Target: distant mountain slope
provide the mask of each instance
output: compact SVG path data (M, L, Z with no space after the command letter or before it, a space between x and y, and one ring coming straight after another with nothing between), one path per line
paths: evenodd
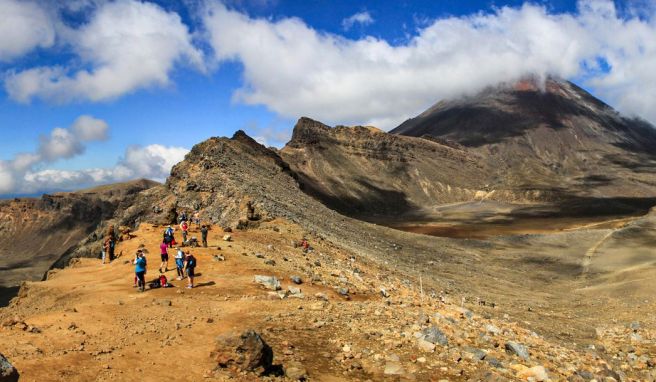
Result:
M291 141L280 151L281 156L292 167L305 191L331 207L347 214L366 215L390 215L419 213L422 206L429 206L438 202L450 202L473 199L485 195L483 189L488 180L486 167L480 165L481 159L464 148L433 139L414 138L388 134L376 129L359 126L353 127L340 126L333 128L307 118L301 118L295 126Z
M600 197L628 196L632 197L653 196L656 177L656 130L646 122L625 117L571 82L549 79L542 90L535 80L520 81L512 86L501 86L487 89L473 96L439 102L415 118L410 119L391 131L392 134L417 137L426 135L458 142L480 156L488 168L495 169L491 188L542 189L566 195L582 195Z

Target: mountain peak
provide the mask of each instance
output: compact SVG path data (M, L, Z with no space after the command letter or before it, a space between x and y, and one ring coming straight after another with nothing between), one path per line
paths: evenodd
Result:
M626 141L630 144L642 147L644 142L639 142L633 133L626 134L618 133L635 130L634 121L623 117L609 106L578 86L568 81L550 77L542 81L531 76L511 84L503 84L485 89L474 95L438 102L417 117L407 120L390 133L413 136L428 135L454 141L464 145L476 147L530 134L540 128L559 130L573 129L575 135L597 135L608 142ZM655 134L647 133L648 138L652 139ZM637 127L643 134L645 129Z

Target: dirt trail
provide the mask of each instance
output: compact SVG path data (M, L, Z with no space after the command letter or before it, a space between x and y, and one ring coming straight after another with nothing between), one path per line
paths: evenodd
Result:
M598 241L591 247L587 250L583 257L582 262L582 271L580 277L585 278L589 272L591 264L592 264L592 260L597 251L607 240L611 238L615 231L614 230L610 230Z

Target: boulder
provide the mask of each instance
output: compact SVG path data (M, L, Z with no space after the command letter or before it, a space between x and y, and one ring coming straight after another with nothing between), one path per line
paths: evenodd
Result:
M19 379L19 374L16 368L0 353L0 382L17 382Z
M516 355L521 358L525 360L529 360L529 353L526 347L522 345L515 342L509 341L505 344L505 349L507 353Z
M442 346L448 346L448 340L445 334L435 326L424 329L421 333L424 340L433 344L438 344Z
M293 283L299 285L303 283L302 278L299 276L293 275L295 276L291 276L290 278Z
M229 234L227 234L223 236L223 241L228 241L226 242L232 241L232 236Z
M254 281L259 284L270 290L276 291L281 289L281 285L279 280L274 276L269 276L257 275L254 277Z
M270 369L273 361L273 353L272 349L262 338L258 333L250 329L240 335L232 333L219 336L216 340L215 350L210 354L217 363L217 368L228 368L239 371L254 372L262 373Z

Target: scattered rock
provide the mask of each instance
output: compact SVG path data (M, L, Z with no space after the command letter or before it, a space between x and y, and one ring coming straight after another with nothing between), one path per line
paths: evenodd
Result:
M225 257L222 255L214 255L213 258L213 260L218 262L225 261Z
M281 289L281 285L279 280L274 276L269 276L257 275L254 277L254 281L259 284L264 286L266 288L271 290L276 291Z
M301 294L301 289L296 287L290 286L288 286L288 290L290 294L295 295Z
M549 377L544 367L542 366L536 366L522 370L517 373L517 377L523 380L530 380L540 382L548 381Z
M492 367L499 368L504 368L504 366L497 358L491 357L487 357L486 360Z
M276 264L275 260L271 259L269 259L264 262L265 265L275 266Z
M285 368L285 376L290 379L294 381L306 381L308 377L307 371L301 363L296 361L291 361Z
M17 382L19 379L19 374L16 368L11 364L7 358L5 358L0 352L0 382Z
M421 350L425 352L432 352L435 350L436 346L435 344L425 340L426 339L420 338L417 341L417 347Z
M493 335L497 335L501 334L501 330L495 326L491 324L487 324L485 328L486 332Z
M303 283L302 278L299 276L293 275L295 276L291 276L290 280L295 284L299 285Z
M385 365L384 372L385 375L401 375L405 374L405 371L402 366L400 362L396 361L387 361Z
M434 344L438 344L442 346L448 346L448 340L445 334L435 326L432 327L424 329L421 333L424 340L430 343Z
M505 349L507 353L516 355L521 358L525 360L529 360L529 353L527 349L524 345L519 344L515 342L510 341L505 343Z
M252 330L247 330L240 335L232 334L228 334L217 337L215 348L211 355L220 368L234 368L241 371L254 372L261 373L271 368L273 357L273 352L270 346L266 344L260 335Z
M387 292L385 288L380 288L380 292L382 297L386 298L390 297L389 293Z
M153 300L152 304L154 305L167 306L172 306L172 301L168 299L161 299L157 300Z
M229 234L223 236L223 241L227 241L228 242L232 241L232 236Z

